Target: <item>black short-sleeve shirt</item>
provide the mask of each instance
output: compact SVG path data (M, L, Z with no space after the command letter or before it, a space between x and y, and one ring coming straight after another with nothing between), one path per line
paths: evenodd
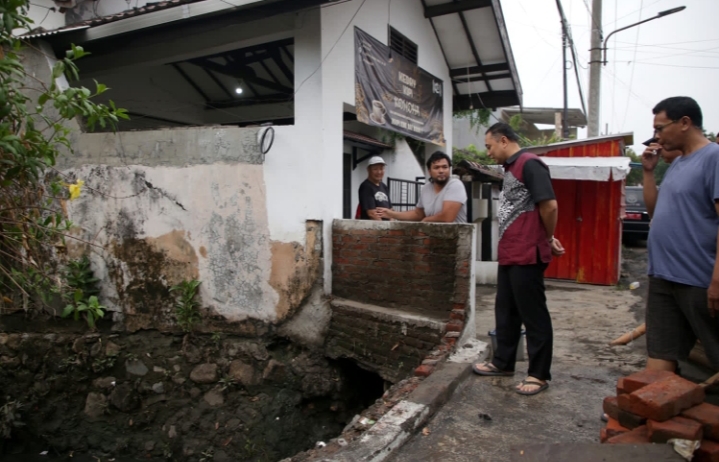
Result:
M376 185L367 179L359 186L359 199L361 210L360 219L370 219L367 213L367 210L373 210L378 207L387 208L391 208L391 203L389 197L389 191L387 186L382 182L378 185Z
M524 164L523 171L523 177L524 183L527 188L534 203L539 203L548 200L555 200L555 194L552 185L549 171L547 166L539 160L533 159L528 161Z

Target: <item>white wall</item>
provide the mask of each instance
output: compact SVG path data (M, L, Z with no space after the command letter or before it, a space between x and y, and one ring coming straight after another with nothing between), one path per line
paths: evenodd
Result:
M30 25L31 30L40 27L47 30L59 28L65 26L65 14L57 12L58 8L52 0L33 0L30 4L28 10L28 16L33 20L34 24ZM51 7L55 9L55 11L50 11ZM22 31L21 34L26 32Z

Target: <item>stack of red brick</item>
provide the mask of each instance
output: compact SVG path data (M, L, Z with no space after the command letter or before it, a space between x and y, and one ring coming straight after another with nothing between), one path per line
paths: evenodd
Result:
M605 398L603 408L609 419L606 427L601 430L601 443L618 444L665 443L671 439L702 440L701 445L694 455L693 462L719 462L719 407L703 402L705 397L704 388L694 383L669 372L645 370L619 380L617 386L617 396Z

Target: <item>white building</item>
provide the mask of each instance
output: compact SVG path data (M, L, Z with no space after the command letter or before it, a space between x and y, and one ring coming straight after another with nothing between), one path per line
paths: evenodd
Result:
M94 79L112 88L103 96L129 111L133 120L121 123L119 133L88 133L79 121L74 155L60 166L67 175L83 179L93 190L71 205L72 220L83 225L82 235L105 250L93 260L104 280L103 294L116 311L133 314L132 282L142 279L131 263L154 249L165 256L154 277L166 286L188 277L201 279L203 298L220 316L232 321L253 320L280 323L302 308L312 291L331 293L331 223L334 218L353 217L357 202L357 188L366 175L366 154L377 151L388 161L387 176L412 182L424 176L423 156L437 150L452 153L452 109L491 108L521 104L521 90L498 0L203 0L172 0L158 4L120 0L55 2L36 0L29 11L40 27L28 37L42 44L49 55L62 56L72 42L93 53L79 62L82 81L70 84L94 88ZM390 56L398 56L430 74L440 85L433 90L442 96L441 115L437 120L438 144L391 137L390 132L358 121L356 75L357 29L391 48ZM267 153L259 152L260 124L273 124L275 141ZM37 75L46 75L51 62L36 56Z

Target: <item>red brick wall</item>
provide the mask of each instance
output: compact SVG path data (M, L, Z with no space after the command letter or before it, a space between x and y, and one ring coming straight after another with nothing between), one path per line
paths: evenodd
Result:
M470 284L472 225L458 225L396 222L387 223L352 220L336 220L333 225L332 292L334 296L385 307L407 309L416 311L448 313L454 309L463 311L468 300Z

